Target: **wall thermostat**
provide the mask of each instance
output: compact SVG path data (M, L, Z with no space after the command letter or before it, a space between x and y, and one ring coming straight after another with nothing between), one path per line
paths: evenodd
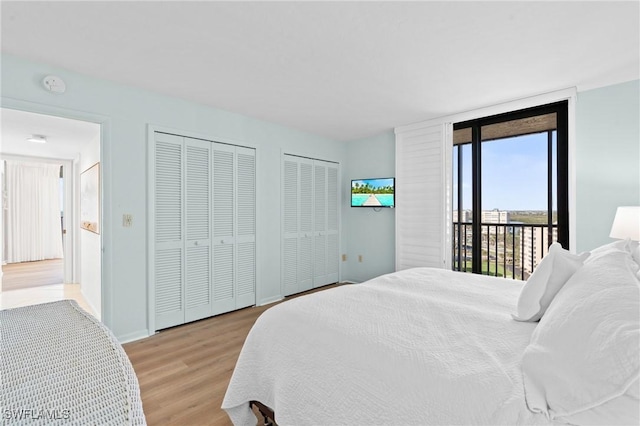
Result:
M43 86L49 91L56 93L64 93L66 89L66 85L63 80L59 77L50 75L51 76L46 76L43 80Z

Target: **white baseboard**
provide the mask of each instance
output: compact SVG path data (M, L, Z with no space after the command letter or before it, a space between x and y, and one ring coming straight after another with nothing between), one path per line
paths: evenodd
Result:
M98 320L102 321L101 315L101 311L97 309L87 296L84 291L84 288L79 284L72 283L73 285L77 285L80 286L80 292L83 298L85 303L90 307L94 315Z
M116 337L121 344L123 344L131 342L149 337L154 333L150 334L149 334L147 329L143 329L145 330L142 330L120 336L116 336Z
M275 296L277 297L262 300L255 306L262 306L278 302L283 300L284 298L281 296Z

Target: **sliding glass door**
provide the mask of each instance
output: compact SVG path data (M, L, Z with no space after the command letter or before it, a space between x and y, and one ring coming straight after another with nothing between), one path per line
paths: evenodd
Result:
M568 183L568 147L567 102L560 102L539 107L454 124L453 149L453 225L452 265L454 270L521 279L527 279L553 242L558 241L567 249L569 244Z

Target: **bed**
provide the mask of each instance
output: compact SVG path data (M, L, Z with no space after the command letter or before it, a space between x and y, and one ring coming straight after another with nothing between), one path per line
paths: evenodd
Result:
M346 285L289 300L265 311L258 319L246 339L222 405L235 425L256 425L256 417L251 409L252 404L281 425L333 425L518 424L535 425L562 424L574 420L572 408L555 410L555 401L543 401L544 406L538 408L532 403L538 393L553 395L553 390L531 379L523 369L523 359L540 365L536 358L555 352L545 348L548 338L544 332L536 333L543 321L516 321L512 316L517 310L525 286L524 282L428 268L415 268L378 277L362 284ZM631 410L638 410L637 387L638 364L632 359L623 385L615 390L616 395L630 394ZM550 326L558 330L556 323L566 310L561 307L547 306ZM638 324L632 324L625 349L638 345ZM637 296L638 278L630 277L623 297ZM570 292L585 291L580 283L569 286L570 275L566 279L569 294L565 298L580 298ZM638 313L638 305L632 303L628 320ZM637 351L631 350L631 358L637 358ZM593 269L603 269L597 263Z
M3 424L87 424L144 425L145 421L137 378L126 354L110 330L92 316L83 310L72 299L0 311L0 374L1 404Z

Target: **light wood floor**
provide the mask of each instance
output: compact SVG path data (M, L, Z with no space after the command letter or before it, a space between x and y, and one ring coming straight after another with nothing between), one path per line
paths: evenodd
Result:
M63 283L63 259L52 259L40 261L5 264L2 267L3 274L2 279L2 291L14 290Z
M31 305L56 301L64 299L72 299L76 301L81 308L100 319L100 318L86 301L81 292L80 284L56 284L29 288L0 292L0 309L8 309Z
M210 425L223 426L232 425L227 415L220 407L238 357L246 336L259 315L274 304L265 306L248 308L162 331L154 336L124 345L138 377L146 420L149 426L166 424L187 425ZM317 290L323 290L336 286L330 285Z

